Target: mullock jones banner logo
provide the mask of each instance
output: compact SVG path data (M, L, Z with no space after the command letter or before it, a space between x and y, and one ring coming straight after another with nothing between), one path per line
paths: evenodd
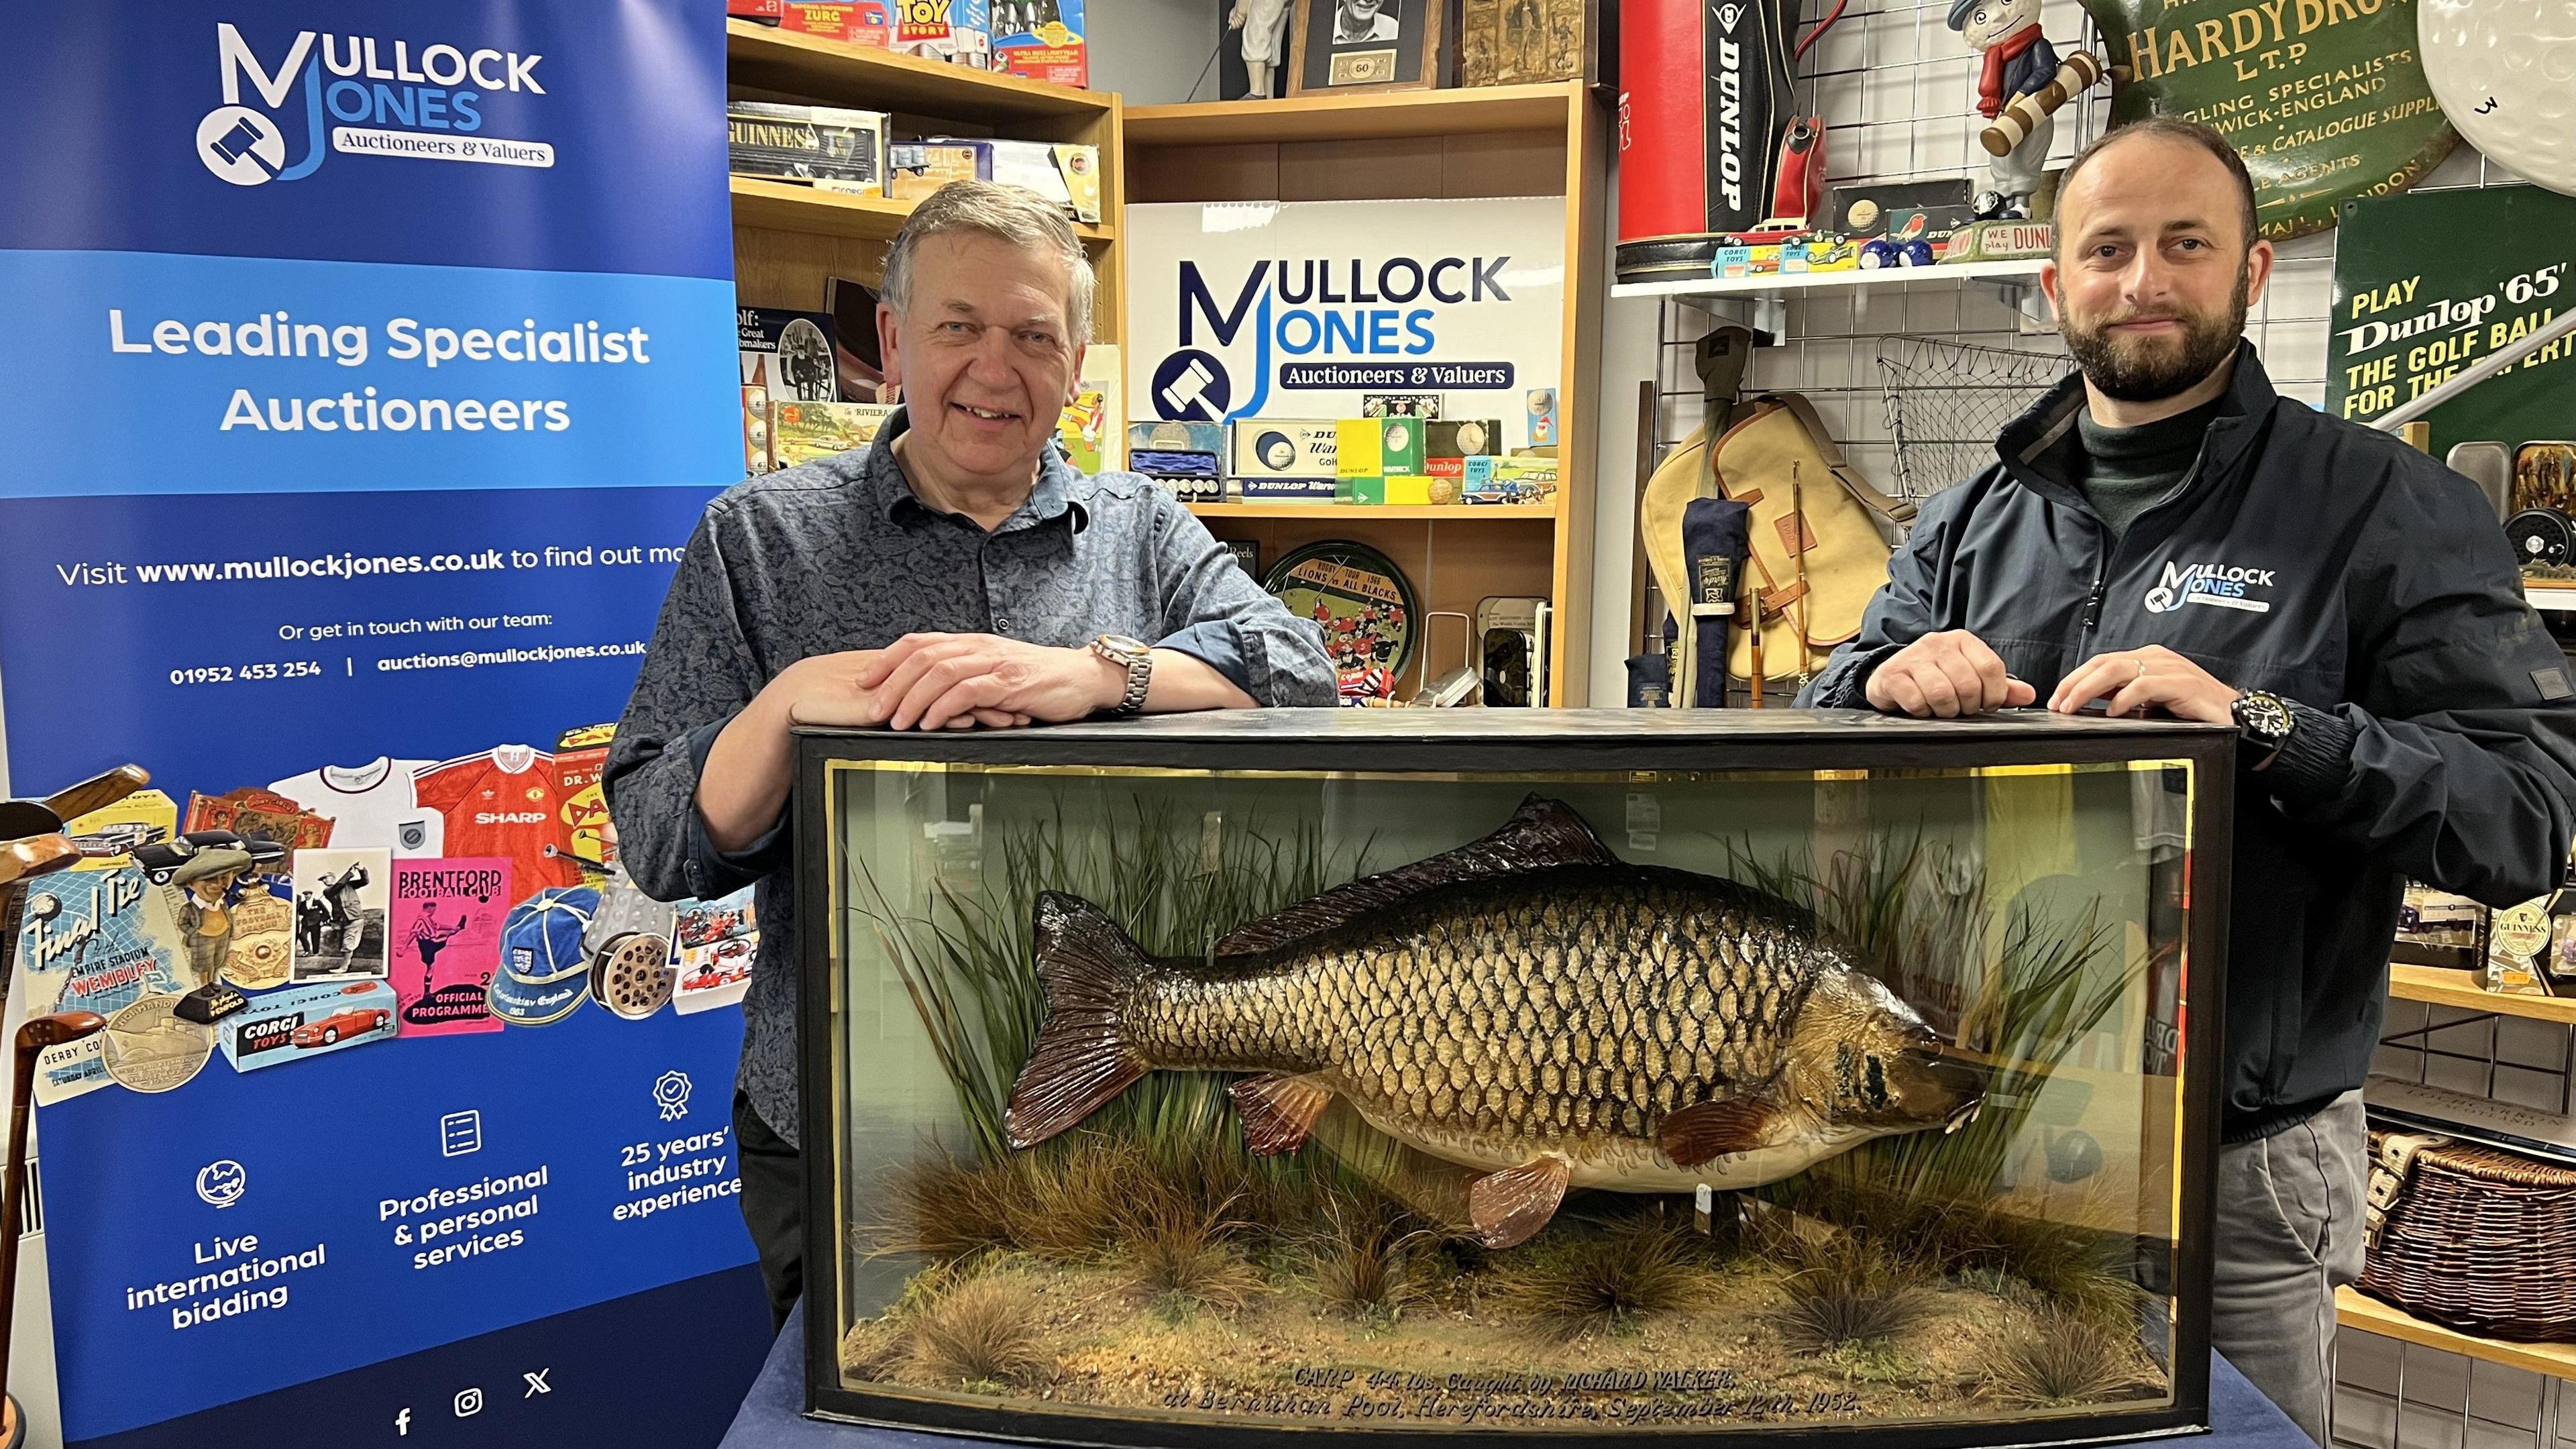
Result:
M1264 413L1275 372L1282 390L1508 390L1516 373L1510 362L1453 362L1432 360L1442 308L1512 302L1503 277L1510 255L1425 257L1395 256L1372 263L1360 258L1255 261L1229 300L1222 302L1196 261L1182 260L1178 267L1179 348L1158 364L1150 389L1153 412L1164 419L1214 421ZM1213 349L1235 347L1246 332L1253 352L1249 395L1237 401L1233 376Z
M216 25L217 61L222 103L202 118L194 135L198 157L216 177L240 187L303 179L319 168L329 150L359 155L542 167L554 165L553 147L545 143L483 137L485 104L496 94L546 94L537 73L541 55L449 43L300 31L271 69L234 24ZM287 128L278 117L294 108L300 89L303 153L290 163Z

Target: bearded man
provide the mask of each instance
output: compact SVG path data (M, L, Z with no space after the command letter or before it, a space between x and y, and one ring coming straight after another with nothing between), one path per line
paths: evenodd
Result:
M2504 906L2535 897L2561 882L2576 821L2576 696L2568 661L2523 600L2516 561L2474 484L2387 436L2276 395L2241 328L2273 265L2244 165L2223 137L2198 124L2160 117L2110 131L2069 165L2055 213L2056 254L2040 276L2079 371L2001 433L1994 466L1925 504L1861 630L1807 689L1802 703L1941 717L2036 705L2236 724L2240 733L2213 1265L2212 1335L2216 1346L2320 1444L2326 1442L2335 1290L2362 1266L2365 1132L2360 1096L2385 1008L2386 962L2406 878Z

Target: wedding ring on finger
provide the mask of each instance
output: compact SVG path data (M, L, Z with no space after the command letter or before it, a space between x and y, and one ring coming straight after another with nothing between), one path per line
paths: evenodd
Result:
M2147 664L2143 656L2132 655L2137 671L2132 682L2134 684L2143 680L2147 673Z

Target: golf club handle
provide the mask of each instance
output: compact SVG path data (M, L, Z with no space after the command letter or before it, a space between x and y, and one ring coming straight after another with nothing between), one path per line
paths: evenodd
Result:
M94 1012L74 1011L35 1017L23 1024L15 1036L10 1120L5 1185L0 1187L0 1377L5 1375L11 1343L20 1241L23 1227L26 1149L33 1082L39 1055L45 1048L84 1038L104 1029L105 1019Z
M91 779L70 787L48 798L46 805L62 819L68 821L122 800L149 784L151 777L140 765L126 764Z

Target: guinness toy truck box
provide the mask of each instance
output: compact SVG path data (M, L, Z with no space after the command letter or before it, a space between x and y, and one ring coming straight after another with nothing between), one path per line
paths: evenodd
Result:
M887 116L880 112L731 100L728 104L728 166L733 174L810 182L823 189L878 193L885 187L887 174Z

